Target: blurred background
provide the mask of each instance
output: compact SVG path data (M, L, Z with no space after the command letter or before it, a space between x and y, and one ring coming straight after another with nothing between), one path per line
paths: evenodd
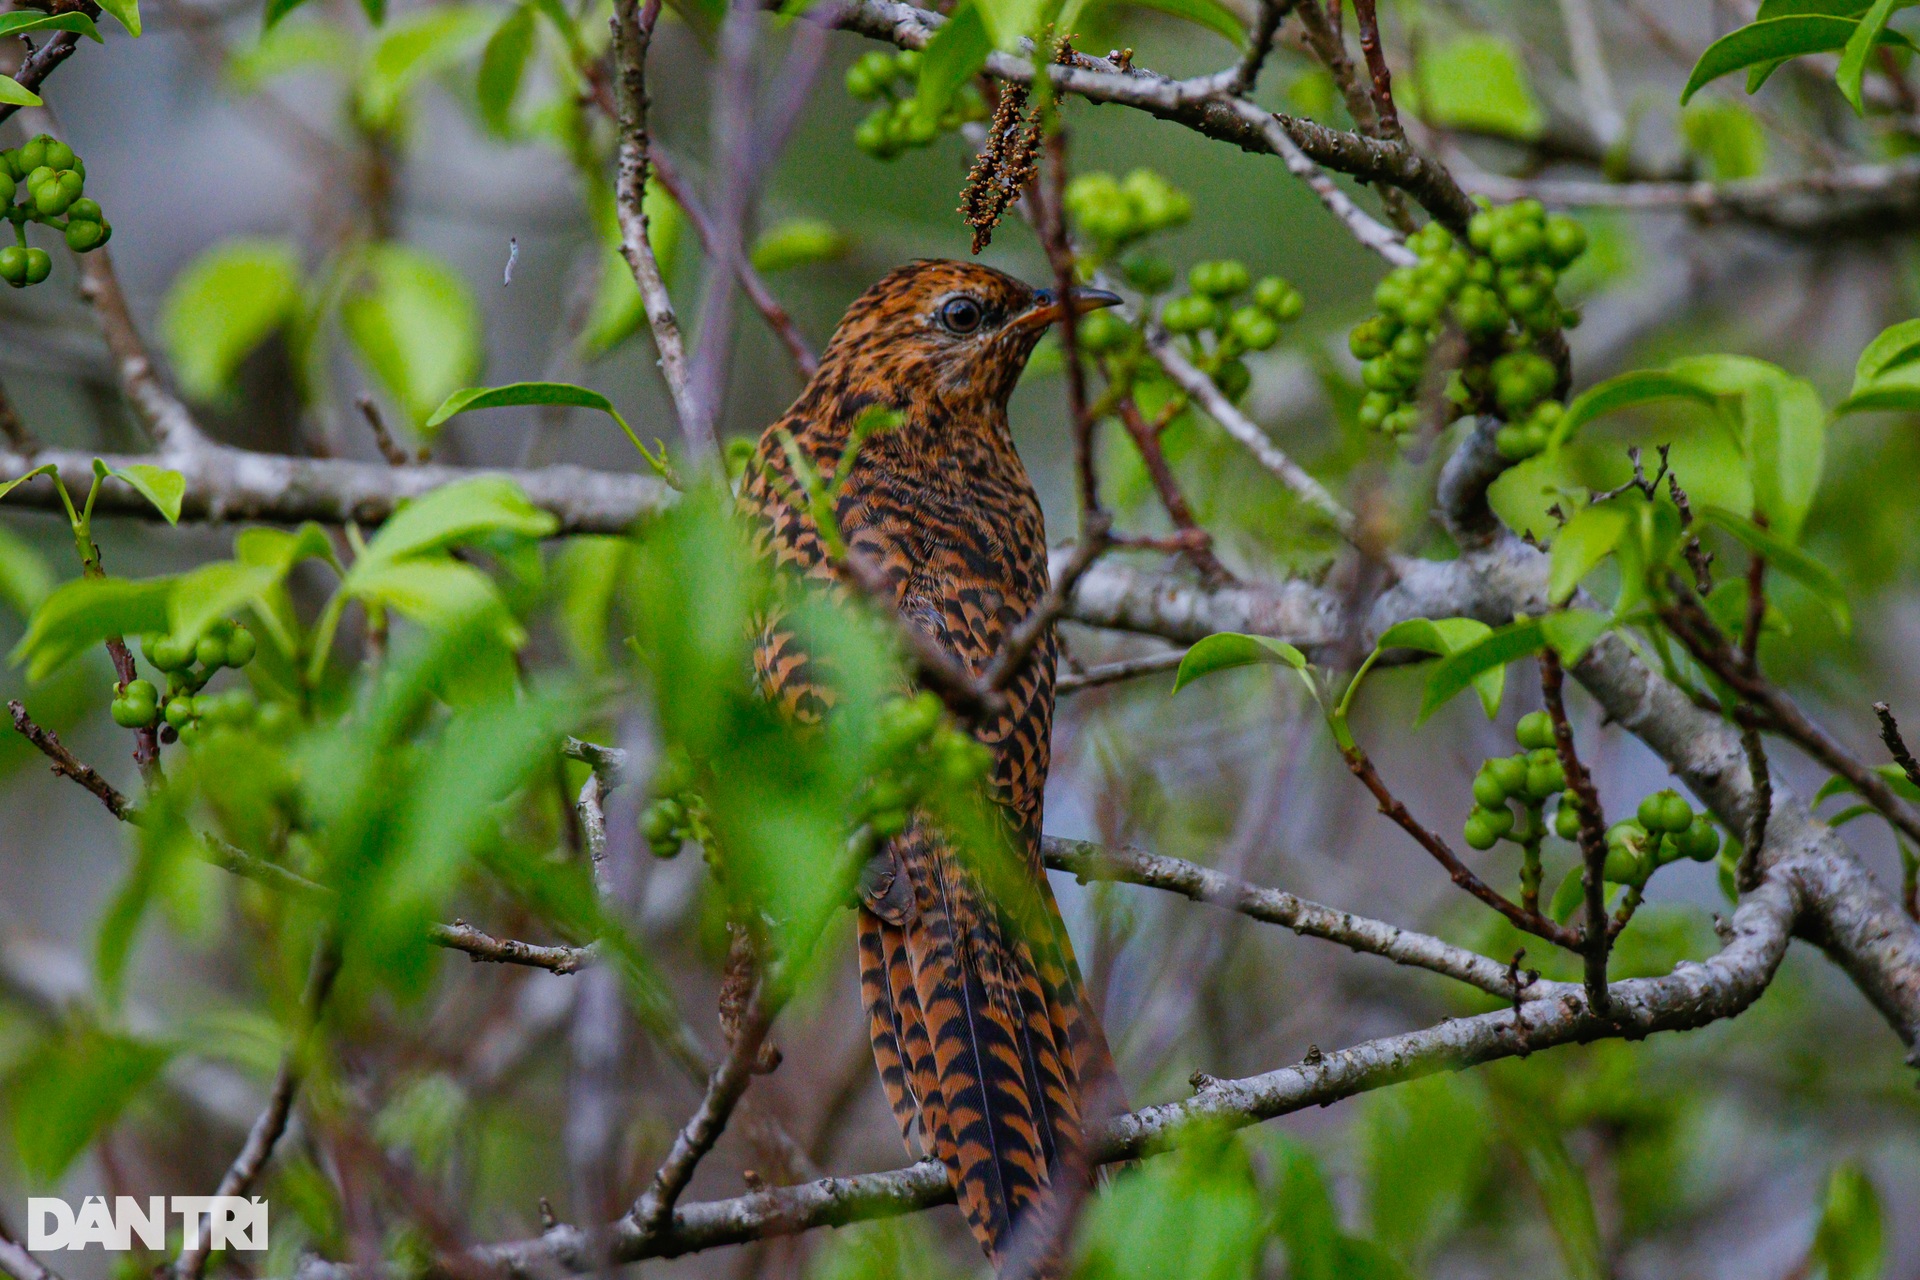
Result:
M605 130L571 141L572 83L547 33L505 120L476 106L479 53L506 9L404 6L378 31L349 3L311 0L263 40L254 4L148 0L145 36L84 46L44 90L114 226L113 253L137 319L212 432L248 449L380 457L355 400L372 394L401 438L452 385L560 377L604 390L644 437L675 440L655 359L593 213ZM1920 1276L1920 1098L1896 1037L1835 968L1802 943L1754 1010L1697 1034L1557 1050L1271 1122L1245 1139L1277 1205L1300 1214L1301 1183L1273 1172L1306 1156L1343 1225L1419 1276L1798 1277L1833 1196L1878 1201L1884 1276ZM1339 907L1442 934L1505 959L1519 946L1370 805L1293 681L1250 669L1171 696L1167 675L1071 695L1059 715L1046 830L1178 855ZM1083 887L1055 881L1135 1105L1186 1096L1191 1072L1238 1077L1485 1007L1440 979L1131 886ZM1193 197L1193 218L1152 245L1175 268L1226 256L1292 281L1308 304L1280 347L1251 357L1250 416L1352 503L1381 513L1412 553L1445 550L1425 515L1438 456L1403 458L1353 424L1358 372L1344 341L1383 271L1280 166L1124 108L1067 106L1074 171L1153 169ZM542 1196L567 1218L566 1033L578 980L446 955L426 998L376 1009L344 1048L382 1143L477 1242L537 1234ZM1801 240L1667 214L1584 213L1594 244L1573 285L1586 316L1572 343L1579 384L1685 353L1728 351L1777 361L1838 400L1865 340L1916 311L1911 234ZM0 1124L0 1210L17 1229L27 1194L178 1194L210 1190L260 1105L271 1064L234 1047L230 1021L252 998L237 889L211 870L139 943L125 1009L130 1027L190 1044L99 1146L51 1178L25 1167ZM1919 709L1920 438L1911 419L1866 414L1838 426L1806 543L1847 585L1857 624L1842 637L1813 601L1782 591L1791 631L1768 650L1769 666L1849 741L1871 745L1869 702ZM840 78L871 43L841 33L761 204L761 229L802 228L811 248L767 280L816 350L849 300L894 263L968 250L955 204L973 153L958 133L883 162L853 144L865 113ZM126 831L11 734L0 756L0 1078L71 1008L89 1003L94 929L129 860ZM1626 126L1620 164L1643 173L1733 178L1803 168L1812 90L1785 74L1750 106L1734 87L1702 98L1714 122L1674 106L1692 56L1740 17L1737 3L1662 7L1595 3ZM1448 0L1389 9L1399 49L1495 35L1511 52L1534 128L1463 119L1414 125L1470 166L1524 177L1599 169L1555 5ZM831 1173L896 1168L903 1154L871 1066L846 923L829 974L775 1029L787 1061L753 1093ZM49 287L0 294L0 377L31 429L49 445L123 452L142 447L65 254ZM1459 701L1416 731L1417 678L1389 671L1368 687L1357 729L1394 787L1438 829L1457 830L1480 759L1513 751L1512 723L1539 695L1520 667L1497 720ZM1327 572L1333 554L1277 485L1211 424L1186 420L1167 436L1169 454L1231 569L1254 579ZM977 1255L955 1211L645 1266L663 1276L977 1275ZM722 948L698 857L643 866L643 934L707 1045ZM597 414L511 409L457 419L429 443L448 462L636 467L629 445ZM348 255L369 244L403 246L418 287L385 300L448 386L410 385L370 365L330 295ZM687 181L706 190L711 42L670 13L650 58L653 129ZM1712 867L1681 863L1660 878L1621 951L1620 971L1654 973L1715 950L1712 915L1728 910ZM0 683L125 789L136 779L105 713L112 677L97 653L32 687L10 667ZM1072 532L1071 460L1058 355L1043 349L1014 401L1016 436L1059 540ZM1204 27L1117 5L1082 22L1082 49L1133 48L1136 63L1179 76L1226 67L1238 52ZM56 518L0 508L0 640L11 646L35 600L78 569ZM698 1093L657 1051L641 1043L631 1059L622 1158L637 1189ZM723 414L728 436L755 436L802 384L784 350L746 310ZM269 1184L275 1248L257 1272L279 1276L334 1224L312 1147L295 1132L292 1161ZM1711 468L1705 423L1676 408L1595 432L1565 465L1588 484L1625 476L1624 445L1676 442L1681 467ZM227 554L231 529L108 521L99 541L116 574L166 573ZM1662 764L1578 698L1575 722L1610 805L1668 784ZM1284 48L1265 72L1262 102L1346 125L1326 73ZM1111 429L1102 464L1123 528L1165 528L1137 457ZM698 240L668 211L661 245L683 316L698 314ZM1010 217L984 259L1037 282L1047 273L1032 231ZM730 1132L689 1194L737 1195L754 1154ZM1070 660L1085 665L1156 650L1156 641L1067 627ZM387 30L435 22L433 50L399 74L378 71ZM1898 883L1899 859L1882 826L1858 821L1844 831L1885 882ZM1539 519L1541 476L1519 468L1499 494L1514 520ZM1801 795L1818 789L1820 772L1782 747L1775 766ZM568 638L552 624L534 630L540 661L569 662ZM108 1267L96 1252L60 1261L70 1280L96 1280ZM1496 884L1515 874L1506 846L1476 858ZM1564 844L1549 852L1550 885L1573 857ZM604 41L604 5L580 25Z

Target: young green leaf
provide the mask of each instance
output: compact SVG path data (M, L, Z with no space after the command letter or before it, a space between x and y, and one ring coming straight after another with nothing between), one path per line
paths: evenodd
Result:
M12 1097L14 1147L24 1171L41 1183L54 1184L79 1154L116 1121L131 1101L156 1077L172 1055L170 1047L77 1025L48 1041L15 1070Z
M23 619L27 618L54 589L55 581L52 570L44 556L24 539L4 525L0 525L0 601L9 607Z
M1343 719L1360 684L1382 653L1397 648L1412 649L1438 656L1446 656L1477 642L1492 633L1492 628L1476 619L1456 618L1433 620L1415 617L1393 625L1385 631L1350 683L1339 704L1337 718ZM1496 713L1504 694L1505 672L1503 667L1484 672L1473 680L1473 684L1490 719Z
M1910 319L1888 327L1867 344L1858 358L1852 390L1857 393L1893 369L1920 360L1920 319Z
M1596 640L1615 624L1608 614L1586 609L1565 609L1546 615L1539 621L1544 637L1564 665L1571 666L1579 661Z
M168 603L175 582L172 578L131 580L111 578L75 578L54 591L42 604L8 658L13 665L26 665L28 680L39 681L74 656L112 637L163 631L168 627Z
M99 0L101 9L116 18L133 38L139 38L142 33L142 21L137 0Z
M55 484L59 485L57 464L43 464L11 480L0 483L0 499L13 489L38 477L50 475L55 477Z
M1301 672L1307 668L1307 661L1302 653L1292 645L1269 637L1226 632L1207 636L1188 649L1178 669L1173 692L1177 692L1201 677L1223 670L1261 663L1277 663Z
M199 256L175 278L163 301L159 327L183 391L199 400L213 400L231 393L234 374L244 359L276 332L296 321L303 305L302 273L298 253L288 241L243 239L223 243Z
M1883 1214L1879 1195L1871 1179L1856 1165L1849 1163L1837 1166L1830 1175L1811 1253L1826 1280L1878 1280L1886 1264Z
M1245 27L1239 15L1230 7L1218 0L1117 0L1117 2L1154 10L1212 30L1237 47L1243 47L1247 41ZM1064 26L1060 29L1072 29Z
M1507 664L1538 652L1547 643L1538 620L1523 619L1493 631L1480 640L1445 657L1428 677L1416 723L1422 723L1443 705L1475 682L1476 678L1495 670L1503 670ZM1497 704L1488 710L1490 716L1497 708Z
M1841 93L1858 114L1864 116L1862 92L1867 61L1873 50L1886 34L1888 21L1895 10L1912 0L1874 0L1859 21L1846 43L1836 75L1836 81Z
M1708 176L1715 182L1735 181L1758 176L1766 167L1767 147L1766 133L1755 114L1743 104L1730 101L1697 101L1685 109L1681 119L1682 131L1690 151L1704 161Z
M520 89L534 44L536 14L530 6L522 5L512 9L490 37L483 51L477 77L477 99L482 120L493 133L504 136L510 132L513 106Z
M461 62L495 28L492 11L473 6L453 5L410 12L382 32L367 59L357 87L357 108L361 119L369 128L384 129L391 126L409 92L424 79ZM385 15L369 17L378 26ZM366 0L383 8L383 0Z
M1526 1171L1537 1191L1559 1246L1564 1272L1571 1280L1603 1280L1608 1275L1596 1213L1585 1173L1569 1153L1557 1129L1539 1117L1508 1108L1505 1132L1518 1148Z
M1488 33L1470 33L1439 41L1423 53L1410 84L1417 89L1411 108L1422 118L1438 126L1472 129L1528 141L1538 136L1547 121L1518 52L1507 37Z
M131 486L144 497L172 524L177 524L185 491L185 477L179 472L147 464L131 464L123 468L109 468L107 473Z
M1697 62L1679 99L1683 107L1704 85L1734 71L1813 53L1829 52L1846 47L1861 23L1850 19L1813 14L1801 14L1757 21L1739 28L1711 44ZM1912 47L1905 37L1884 28L1875 38L1878 43L1890 43Z
M453 391L472 380L483 358L478 307L464 280L435 257L397 244L382 244L367 251L359 284L341 306L341 321L354 349L372 375L415 423L421 424Z
M916 109L925 116L937 117L945 111L955 92L983 67L994 46L977 0L962 0L923 51L916 95Z
M1844 589L1830 571L1811 556L1772 532L1733 512L1717 507L1706 507L1700 513L1702 518L1727 532L1752 551L1766 557L1769 567L1777 569L1807 588L1829 609L1843 634L1850 631L1850 611Z
M202 565L178 579L168 603L168 634L184 640L197 640L213 622L229 617L262 596L284 578L286 569L272 565L248 564L237 561L218 561Z
M768 274L838 258L844 255L849 247L847 238L830 223L815 218L797 218L785 221L765 231L756 239L750 254L751 264L757 272Z
M483 475L438 488L406 504L383 525L351 570L349 576L371 567L438 552L486 534L501 533L528 538L550 537L559 527L556 518L531 504L518 486L504 476Z
M1889 762L1872 768L1895 794L1912 803L1920 803L1920 788L1907 778L1901 766ZM1836 775L1828 779L1817 792L1814 803L1818 804L1837 794L1857 794L1857 788L1846 778Z
M1584 868L1577 862L1565 875L1553 894L1549 904L1549 914L1557 923L1566 924L1579 909L1584 900Z
M0 73L0 104L7 105L37 107L44 105L43 100L36 94L9 76Z
M1665 371L1636 371L1614 377L1593 386L1573 400L1554 428L1553 441L1555 446L1569 438L1583 425L1606 414L1637 405L1664 399L1687 399L1712 407L1716 402L1714 395L1691 379Z
M1554 537L1551 547L1548 595L1551 602L1561 604L1571 597L1581 581L1611 554L1630 524L1627 511L1613 504L1585 507L1577 512Z
M598 392L568 383L546 382L523 382L494 387L468 387L452 393L426 420L423 429L434 430L458 414L481 409L533 405L560 405L596 409L609 415L647 462L663 475L667 473L665 453L649 450L606 396Z
M31 9L22 9L0 15L0 38L24 36L37 31L66 31L82 34L98 42L103 41L92 19L84 13L73 12L50 14Z

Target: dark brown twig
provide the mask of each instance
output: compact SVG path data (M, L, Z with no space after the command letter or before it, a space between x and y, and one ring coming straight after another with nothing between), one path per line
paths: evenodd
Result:
M62 31L57 33L30 56L11 77L25 89L34 90L63 62L76 51L80 38L79 33ZM22 108L16 104L0 104L0 123ZM83 7L98 15L98 8L89 4Z
M255 1183L287 1125L303 1071L302 1058L340 967L341 953L338 939L330 934L322 938L314 956L302 1002L303 1025L297 1042L284 1053L265 1109L257 1117L239 1153L221 1179L215 1194L223 1197L244 1196ZM181 1252L172 1269L175 1280L199 1280L211 1248L211 1232L204 1229L196 1233L196 1245Z
M1353 0L1363 55L1369 68L1372 99L1382 135L1397 140L1405 138L1404 131L1399 121L1391 90L1391 76L1382 48L1375 0Z
M398 467L412 465L415 461L395 440L377 404L371 396L361 395L355 403L367 423L382 457L391 465ZM430 452L424 446L417 461L424 462L430 461Z
M1178 530L1202 534L1206 541L1186 551L1187 557L1209 585L1223 585L1237 581L1211 550L1211 537L1199 524L1167 461L1157 429L1145 420L1133 398L1126 395L1115 404L1117 414L1140 455L1163 506Z
M15 729L52 761L51 772L72 779L97 797L116 818L128 822L133 811L130 801L90 765L79 760L59 739L57 734L36 724L19 700L11 700L8 704Z
M1908 747L1889 704L1883 701L1872 704L1880 725L1881 736L1894 763L1900 767L1907 778L1914 786L1920 787L1920 761L1916 759Z
M1438 861L1456 885L1501 914L1522 931L1540 937L1571 950L1579 950L1583 938L1577 932L1536 913L1530 913L1495 890L1464 864L1446 841L1420 823L1386 785L1364 751L1356 746L1342 752L1349 769L1373 795L1382 814L1390 818Z
M1569 793L1574 797L1579 824L1579 843L1582 855L1585 916L1580 946L1585 962L1585 983L1590 1003L1597 1014L1604 1016L1608 1013L1607 967L1611 941L1605 904L1604 871L1606 848L1604 815L1592 778L1576 751L1563 697L1564 672L1556 652L1549 647L1541 652L1540 665L1543 700L1554 729L1556 749Z

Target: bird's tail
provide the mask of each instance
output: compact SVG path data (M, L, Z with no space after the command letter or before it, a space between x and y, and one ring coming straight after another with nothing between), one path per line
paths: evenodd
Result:
M939 839L911 831L895 846L896 865L912 893L869 899L859 914L862 979L876 1061L897 1121L911 1152L917 1123L921 1149L944 1162L973 1233L995 1266L1030 1213L1045 1202L1064 1169L1083 1170L1083 1125L1102 1121L1124 1107L1105 1038L1091 1012L1060 914L1044 877L1023 880L1012 902L999 884L991 899Z

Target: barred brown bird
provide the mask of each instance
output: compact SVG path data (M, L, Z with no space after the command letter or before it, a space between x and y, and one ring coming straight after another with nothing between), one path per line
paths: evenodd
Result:
M876 1061L903 1138L944 1162L972 1231L996 1266L1023 1219L1079 1156L1083 1126L1121 1105L1110 1052L1091 1009L1040 858L1042 803L1049 762L1057 644L1050 629L1006 687L1009 710L975 729L994 757L989 786L1025 848L1021 875L985 879L923 818L915 816L862 886L858 933L863 989ZM742 502L758 520L761 549L783 567L825 584L835 577L818 529L800 500L782 436L787 432L821 475L836 473L857 418L872 405L898 410L901 425L869 439L856 454L838 500L836 520L850 548L881 569L898 613L978 678L1048 589L1047 548L1041 506L1010 438L1006 404L1036 342L1062 311L1062 300L979 264L921 260L892 271L855 301L835 332L808 387L759 442L743 488ZM755 660L766 690L797 717L815 720L832 702L831 686L776 617L761 636ZM1112 294L1076 289L1070 303L1080 311L1118 301Z

